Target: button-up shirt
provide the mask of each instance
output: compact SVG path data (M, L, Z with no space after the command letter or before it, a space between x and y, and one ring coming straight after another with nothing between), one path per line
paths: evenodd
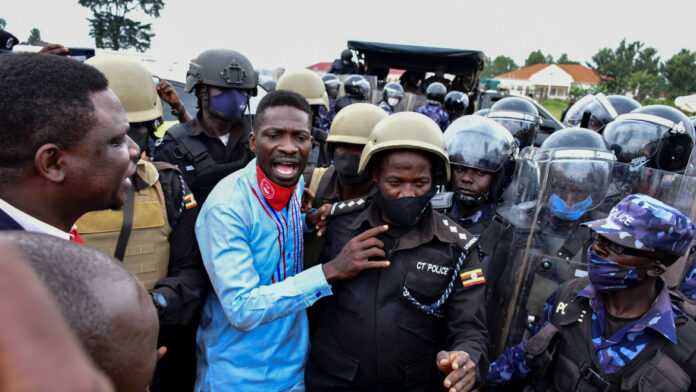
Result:
M215 188L203 206L196 224L196 232L205 267L209 275L214 291L208 298L204 307L198 334L199 349L197 391L284 391L301 384L304 376L304 365L309 346L306 308L322 297L330 295L331 291L320 265L302 272L303 246L302 242L303 226L300 204L304 183L301 178L287 207L280 211L273 210L263 196L256 177L256 159L243 169L223 179Z
M605 337L604 330L606 326L606 312L604 303L592 285L588 284L577 296L587 298L592 308L592 342L601 370L608 374L616 373L638 356L657 335L661 335L673 344L677 344L677 335L674 309L666 286L662 284L661 290L649 310L637 320L630 321L609 337ZM492 384L502 384L512 380L522 380L530 373L525 354L526 340L518 345L507 350L495 361L491 365L488 378L488 382ZM543 323L548 323L555 299L555 295L546 303Z
M65 232L26 213L17 208L0 198L0 209L26 231L46 234L66 240L72 239L70 233Z

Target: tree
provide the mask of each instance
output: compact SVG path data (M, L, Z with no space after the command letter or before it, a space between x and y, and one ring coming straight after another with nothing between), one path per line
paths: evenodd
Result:
M31 29L30 34L27 40L27 44L30 45L36 45L42 42L40 30L36 28L32 28L34 29Z
M525 62L525 66L528 66L536 64L543 64L547 63L547 57L540 51L542 50L537 50L532 52L531 52Z
M151 40L155 34L151 32L151 23L146 24L127 18L128 14L138 9L147 15L153 17L159 17L160 12L164 7L164 0L78 0L79 4L91 10L94 17L88 19L91 25L90 34L95 39L95 43L98 48L109 48L115 50L133 48L142 52L150 47Z
M483 71L480 78L492 78L498 75L508 72L512 71L518 68L517 64L516 64L512 58L502 55L500 55L491 61L488 57L486 60Z
M575 61L569 59L568 55L566 53L562 53L558 58L556 61L557 64L579 64L579 62Z
M683 49L667 61L662 68L663 74L669 86L668 93L672 98L683 95L687 95L696 92L696 52L692 52L686 49Z
M4 18L0 18L0 29L5 29L5 28L7 24L6 20Z

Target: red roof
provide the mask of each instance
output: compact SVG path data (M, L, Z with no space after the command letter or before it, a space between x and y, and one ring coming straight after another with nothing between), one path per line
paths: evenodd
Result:
M324 72L324 73L328 72L331 67L332 63L328 62L320 62L315 64L314 64L307 67L307 68L316 72Z
M595 70L580 64L557 64L557 66L569 74L575 82L590 84L598 84L601 79L599 74ZM531 66L520 68L494 77L498 79L509 79L528 80L535 74L541 71L549 66L549 64L536 64Z

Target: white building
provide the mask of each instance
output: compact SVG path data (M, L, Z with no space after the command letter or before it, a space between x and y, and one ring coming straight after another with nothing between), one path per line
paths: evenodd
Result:
M496 76L494 79L500 81L499 88L524 95L532 95L536 100L551 99L567 99L572 85L585 89L591 88L597 85L601 80L599 75L591 68L578 64L536 64Z

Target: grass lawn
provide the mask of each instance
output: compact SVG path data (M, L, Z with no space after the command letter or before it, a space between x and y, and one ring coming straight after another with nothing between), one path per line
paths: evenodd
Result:
M561 115L563 111L567 106L569 102L561 100L554 99L550 99L542 102L542 104L556 119L560 121Z

